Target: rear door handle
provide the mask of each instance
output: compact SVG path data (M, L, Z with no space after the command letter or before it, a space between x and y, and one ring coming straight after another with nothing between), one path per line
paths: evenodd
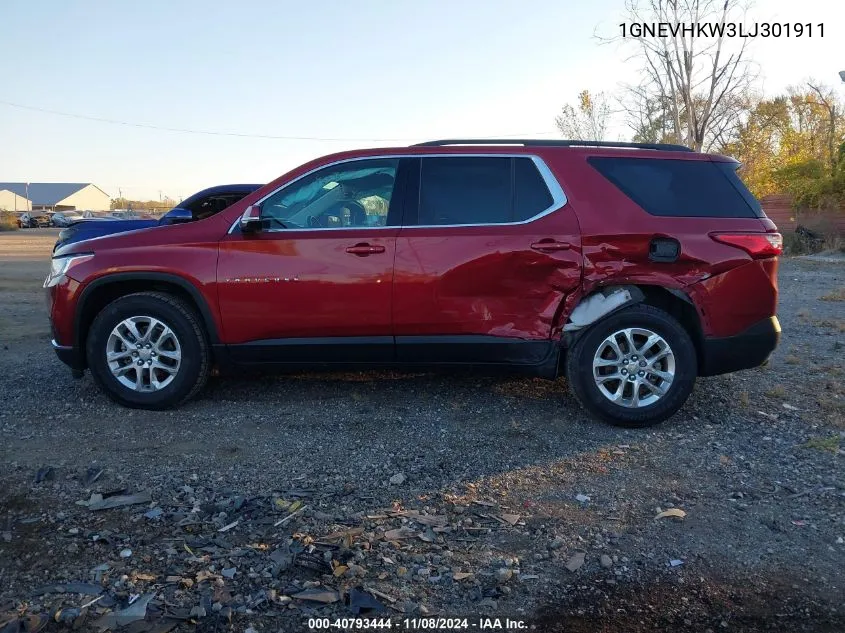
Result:
M361 257L385 252L385 247L378 245L372 245L365 243L360 243L353 246L348 247L345 249L347 253L353 254Z
M570 249L570 244L550 239L545 239L531 244L531 248L538 251L561 251Z

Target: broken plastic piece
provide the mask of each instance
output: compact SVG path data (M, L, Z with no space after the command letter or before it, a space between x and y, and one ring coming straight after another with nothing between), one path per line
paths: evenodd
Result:
M361 614L378 613L386 610L386 607L369 594L357 588L353 588L348 595L347 605L352 613L357 615Z
M606 294L602 290L583 299L572 312L569 318L569 322L564 326L564 331L574 331L590 325L607 314L634 300L632 293L628 288L618 288Z
M147 606L154 596L154 594L147 594L138 598L129 606L125 609L107 614L95 622L95 626L101 629L112 629L125 626L138 620L142 620L146 616Z
M149 491L144 491L131 495L118 495L106 498L97 499L97 495L92 495L92 499L88 504L89 510L96 511L115 508L130 505L149 503L151 500L151 495Z
M339 601L340 597L337 591L329 589L314 588L312 589L307 589L292 596L294 598L302 600L318 602L326 604L333 603Z
M655 516L655 519L667 518L672 517L682 519L684 519L687 513L681 509L677 508L671 508L667 510L662 512L661 512Z

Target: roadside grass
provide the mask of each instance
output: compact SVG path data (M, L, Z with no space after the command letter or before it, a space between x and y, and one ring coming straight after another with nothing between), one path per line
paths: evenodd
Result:
M845 332L845 320L841 319L814 319L812 323L817 327L829 328L834 329L841 333Z
M764 393L767 397L782 399L786 397L786 390L784 386L778 384L773 387Z
M819 298L823 301L834 302L841 302L845 301L845 287L840 288Z
M807 441L803 446L804 448L808 448L826 451L835 453L839 451L841 439L839 434L834 434L827 437L814 437Z
M6 232L19 230L16 217L13 213L5 211L0 211L0 231Z

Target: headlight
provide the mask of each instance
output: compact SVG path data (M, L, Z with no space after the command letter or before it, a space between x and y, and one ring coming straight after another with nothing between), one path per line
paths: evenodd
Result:
M69 270L72 266L92 258L94 253L87 253L85 254L76 254L59 257L51 259L51 266L49 274L44 283L44 288L56 285Z

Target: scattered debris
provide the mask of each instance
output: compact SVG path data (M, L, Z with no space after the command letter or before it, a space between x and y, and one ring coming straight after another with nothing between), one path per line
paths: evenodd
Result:
M684 561L680 559L672 559L668 562L670 567L675 567L683 565Z
M100 478L104 471L102 468L93 467L89 467L86 471L83 481L85 486L87 487L94 483Z
M406 480L406 476L400 472L390 477L389 482L393 485L399 485L403 484Z
M401 528L390 530L384 533L385 540L390 541L411 538L417 535L417 533L414 529L406 527L401 527Z
M346 604L354 615L362 614L378 613L385 611L387 608L368 593L361 589L357 588L353 588L349 593L347 597Z
M122 558L130 558L132 555L132 550L128 548L127 548L120 550L119 556Z
M580 493L576 495L575 499L580 503L588 503L591 499L590 495L586 495L584 494Z
M240 522L240 520L236 520L224 526L217 530L221 533L226 532L237 526Z
M519 521L522 515L514 514L503 514L498 517L511 526L515 526Z
M38 469L36 473L35 479L35 483L41 483L45 481L49 481L55 479L55 469L51 466L47 466Z
M496 578L498 583L503 584L507 582L512 578L513 574L513 570L509 568L505 567L497 570L496 574Z
M154 597L154 594L147 594L139 597L127 607L124 609L106 614L94 623L94 626L102 630L127 626L133 622L144 619L146 615L148 605Z
M667 518L671 517L673 518L684 519L687 513L683 510L678 508L670 508L670 509L660 512L655 516L655 520L663 518Z
M144 514L144 517L150 520L154 520L159 518L163 516L164 512L162 508L157 507L150 510Z
M69 583L58 583L41 587L32 592L32 596L40 596L52 593L65 593L89 595L97 596L103 592L103 587L95 584L80 582L73 582Z
M149 503L152 499L149 491L143 491L138 493L130 495L116 495L107 497L96 493L92 494L88 502L81 502L81 505L86 505L92 511L97 511L116 508L131 505Z
M302 600L317 602L328 604L336 602L340 600L340 596L337 590L321 588L310 588L295 594L291 597Z
M577 552L569 558L565 566L571 572L575 572L584 564L585 560L585 552Z
M302 506L295 510L290 513L289 515L273 524L274 527L278 527L283 525L291 519L299 514L308 508L307 504ZM300 503L301 502L295 502L291 507Z

